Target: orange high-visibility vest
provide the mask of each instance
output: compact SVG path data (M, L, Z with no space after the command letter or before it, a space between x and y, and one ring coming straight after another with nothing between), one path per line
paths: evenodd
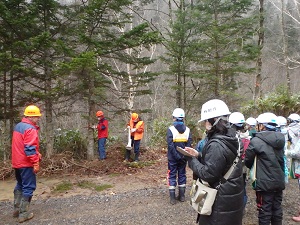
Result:
M135 137L134 138L134 140L141 140L143 138L144 130L144 122L142 121L138 121L134 127L134 124L133 120L130 120L129 125L130 125L130 129L135 128L136 128L136 131L132 133L131 132L131 136Z

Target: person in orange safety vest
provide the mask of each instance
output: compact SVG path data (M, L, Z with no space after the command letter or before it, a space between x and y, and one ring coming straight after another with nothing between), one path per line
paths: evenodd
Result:
M139 161L140 149L140 143L144 133L144 122L141 118L137 113L132 113L131 116L131 118L128 125L131 133L131 146L133 147L135 156L134 161L137 162ZM130 155L131 151L130 150L126 150L125 159L125 161L128 161L130 159Z

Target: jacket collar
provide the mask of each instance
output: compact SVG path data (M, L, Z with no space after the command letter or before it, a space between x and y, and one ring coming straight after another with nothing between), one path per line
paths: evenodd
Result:
M22 117L22 122L25 123L29 124L33 126L38 130L39 130L39 126L36 126L38 125L31 123L33 122L25 117L23 119Z

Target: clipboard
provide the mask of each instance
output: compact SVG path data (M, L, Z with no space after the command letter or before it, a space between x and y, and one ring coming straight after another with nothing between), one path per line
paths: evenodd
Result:
M176 150L186 156L191 157L195 157L189 153L182 148L178 146L177 145Z

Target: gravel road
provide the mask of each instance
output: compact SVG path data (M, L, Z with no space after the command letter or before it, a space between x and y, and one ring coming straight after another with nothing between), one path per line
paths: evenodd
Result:
M35 213L35 217L31 220L23 223L27 225L45 225L94 224L104 225L109 224L120 224L124 225L143 224L163 225L174 224L186 225L195 224L196 214L188 204L188 202L183 203L179 202L174 205L170 205L167 189L159 187L160 188L146 188L127 192L111 194L92 194L87 196L79 195L66 198L58 198L38 199L32 202L31 211ZM288 225L297 224L291 221L291 216L297 211L298 197L299 191L297 185L296 180L291 180L287 187L283 204L284 212L284 218L283 225ZM254 190L248 189L249 199L243 223L245 225L253 225L257 224L257 216L254 201ZM6 225L17 224L17 220L11 217L12 211L12 201L2 201L0 204L0 224Z
M50 198L46 200L38 200L33 202L30 209L35 213L35 218L23 224L55 225L58 224L62 225L73 224L97 224L101 225L112 224L166 224L195 224L195 212L189 207L187 202L170 205L167 193L165 189L143 189L140 190L113 195L74 196L69 198ZM0 206L1 210L0 214L1 220L0 224L17 224L16 219L11 217L12 209L12 202L0 202Z

